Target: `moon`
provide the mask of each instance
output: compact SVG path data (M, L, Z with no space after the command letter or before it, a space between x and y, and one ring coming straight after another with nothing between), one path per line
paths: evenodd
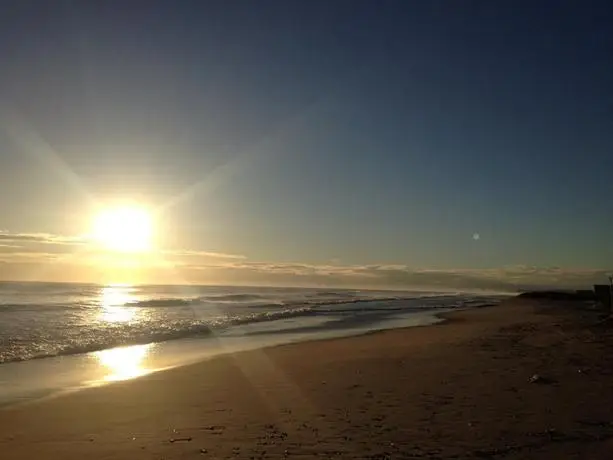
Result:
M473 233L472 238L472 239L476 241L480 240L480 234L478 233Z

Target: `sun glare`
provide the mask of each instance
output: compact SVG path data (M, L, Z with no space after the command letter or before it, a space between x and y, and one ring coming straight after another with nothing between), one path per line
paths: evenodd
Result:
M99 351L94 354L107 371L107 375L103 379L107 381L117 381L126 380L138 377L150 372L145 365L146 358L152 346L150 343L146 345L137 345Z
M130 305L138 299L131 293L134 289L130 286L118 286L110 285L102 288L100 294L100 302L101 310L100 319L108 323L125 323L134 320L137 315L137 309Z
M120 252L143 252L147 251L151 248L152 228L152 219L148 212L143 208L136 206L127 206L103 210L96 215L94 219L93 228L94 238L103 246L109 250Z

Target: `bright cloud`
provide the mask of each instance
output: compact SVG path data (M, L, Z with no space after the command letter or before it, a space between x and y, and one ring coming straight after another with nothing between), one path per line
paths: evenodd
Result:
M172 257L183 258L204 258L227 259L246 259L246 256L242 255L210 251L179 250L170 250L166 251L163 251L162 254Z
M186 264L182 268L187 271L199 272L194 278L205 277L225 280L225 282L246 282L292 285L320 285L404 289L420 288L468 290L473 289L509 292L528 288L583 287L606 280L607 270L597 270L527 267L507 267L491 269L461 269L453 270L431 269L417 269L402 265L320 265L293 263L273 263L241 261L226 263Z
M84 244L87 241L81 237L73 237L49 234L47 233L13 233L2 230L0 233L0 242L6 242L16 244L36 243L43 244L70 245ZM2 246L6 246L3 243Z
M330 262L321 264L287 263L252 261L243 255L205 250L177 250L167 249L137 261L135 265L125 264L128 268L136 266L147 273L141 281L154 283L251 284L313 286L326 286L404 289L428 288L433 289L512 291L520 289L562 287L585 287L595 283L605 282L609 271L601 269L579 269L556 267L517 266L483 269L419 269L401 264L343 264ZM14 233L0 230L0 279L34 279L39 280L103 282L100 277L107 259L83 238L45 233Z

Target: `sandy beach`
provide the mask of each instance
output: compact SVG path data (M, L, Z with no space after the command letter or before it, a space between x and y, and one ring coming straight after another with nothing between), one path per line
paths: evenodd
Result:
M466 310L448 315L448 321L439 325L386 331L363 336L290 345L233 354L123 382L0 410L0 456L2 460L52 458L71 459L223 459L298 458L427 459L499 458L510 459L610 458L613 447L613 335L608 325L596 325L597 316L576 303L556 303L514 299L495 307Z

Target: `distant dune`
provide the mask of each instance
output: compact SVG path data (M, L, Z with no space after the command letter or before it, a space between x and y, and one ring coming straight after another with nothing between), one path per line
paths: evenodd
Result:
M522 293L518 295L519 298L530 299L566 301L595 301L596 299L595 293L591 290L562 291L548 290L543 291L531 291Z

